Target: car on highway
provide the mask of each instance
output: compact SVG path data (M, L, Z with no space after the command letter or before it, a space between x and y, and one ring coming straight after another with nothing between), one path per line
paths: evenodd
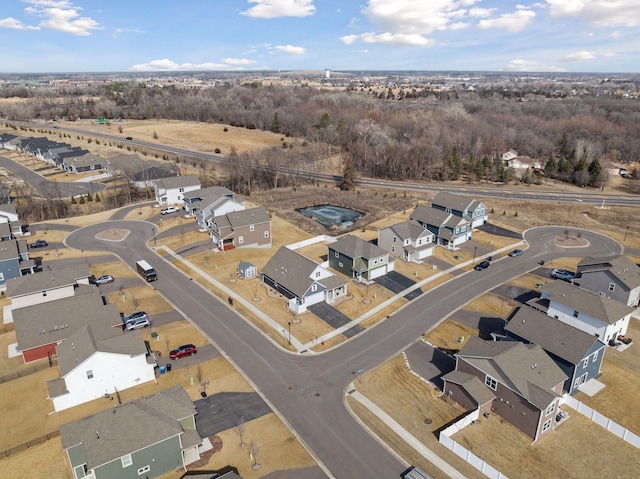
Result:
M554 269L551 273L551 277L554 279L558 279L570 282L571 281L572 281L575 275L571 272L563 269Z
M190 356L197 353L197 347L192 344L187 344L178 347L170 352L170 358L174 360L178 359L184 356Z
M477 264L474 268L477 271L481 271L487 268L491 265L490 261L484 260Z
M48 245L47 241L40 239L41 240L37 240L29 245L30 248L36 248L47 247Z
M510 257L514 257L519 256L523 254L523 250L519 249L516 249L507 254Z
M129 136L124 139L128 140L132 140L134 139L130 136Z
M179 211L178 207L170 206L166 208L165 208L160 211L161 215L164 215L174 213Z
M103 275L97 278L93 281L93 284L99 285L114 282L114 278L110 275L106 274L108 275Z

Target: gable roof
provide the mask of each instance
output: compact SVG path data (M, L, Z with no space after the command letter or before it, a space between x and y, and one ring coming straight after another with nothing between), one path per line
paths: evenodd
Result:
M436 205L458 211L465 212L469 210L473 210L474 205L478 205L478 202L472 198L447 192L439 192L431 202L432 205Z
M131 453L148 447L158 442L183 433L184 429L177 421L196 414L195 406L182 386L178 385L170 388L97 413L61 426L60 431L63 449L68 449L78 445L82 446L89 470Z
M214 221L219 228L229 227L235 230L235 229L255 224L267 223L271 221L269 214L263 206L258 207L245 210L231 212L214 218Z
M272 279L300 298L307 292L314 282L311 276L313 272L319 265L313 261L282 245L278 250L265 265L261 273Z
M468 394L472 397L476 404L480 406L489 402L495 399L495 395L491 391L491 390L482 383L477 376L460 371L454 370L442 376L442 380L445 381L462 386Z
M616 256L595 258L587 257L578 263L577 268L580 275L585 273L601 271L608 271L623 284L630 289L634 289L640 286L640 267L632 261L627 256L621 255Z
M541 292L549 294L551 300L564 305L574 310L581 312L601 321L608 324L613 324L633 312L636 309L625 304L579 287L561 280L555 280L544 285Z
M89 278L91 274L87 264L82 263L78 263L61 268L48 269L41 272L10 279L7 282L7 297L12 298L76 284L78 280Z
M353 235L346 235L328 246L329 249L340 253L352 259L362 258L366 259L388 255L388 252L376 245Z
M518 307L504 329L530 342L540 345L543 349L575 365L582 361L596 343L600 343L604 347L605 345L595 337L534 309L530 307Z
M5 261L11 260L15 260L19 259L20 254L18 248L18 242L15 240L6 240L0 242L0 262ZM8 227L8 223L6 223L7 227L7 234L11 234L11 233Z
M224 196L234 197L236 195L233 191L221 186L209 186L211 187L202 188L185 193L184 198L199 198L202 200L210 195L214 194L221 197Z
M86 153L81 155L72 157L68 157L64 158L63 163L64 165L71 166L78 168L94 165L102 165L106 160L96 155L90 153Z
M143 182L161 179L175 176L175 172L165 169L154 166L135 173L133 177L133 182Z
M471 336L466 344L456 356L471 364L477 369L490 376L517 393L539 409L543 410L556 398L560 396L551 389L567 380L567 376L545 352L540 346L533 344L529 345L519 342L504 342L485 341L475 336Z
M184 187L199 186L200 182L196 175L184 175L182 176L176 176L159 179L155 181L155 183L159 189L172 189Z
M421 223L428 225L453 229L463 224L470 224L465 218L454 215L445 211L434 208L424 205L418 205L410 216L410 220L416 220Z
M409 239L414 240L424 236L431 236L434 234L422 226L415 220L409 220L403 222L392 225L386 228L390 229L402 240Z

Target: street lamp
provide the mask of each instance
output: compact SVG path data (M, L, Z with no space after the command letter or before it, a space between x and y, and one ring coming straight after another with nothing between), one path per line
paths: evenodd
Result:
M472 265L475 265L475 261L477 246L474 246L474 250L473 257Z
M627 224L624 237L623 242L627 241L626 240L629 228L629 227Z
M157 245L156 240L156 229L154 225L152 228L154 242L154 246L156 246Z
M291 322L288 322L288 344L291 345Z

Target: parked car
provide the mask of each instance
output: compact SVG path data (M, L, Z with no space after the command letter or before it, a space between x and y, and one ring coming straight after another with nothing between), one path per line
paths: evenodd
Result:
M507 254L510 257L514 257L519 256L523 254L523 250L519 249L516 249Z
M44 240L40 240L42 239L38 240L37 240L29 245L31 247L29 248L34 248L47 247L48 245L48 243Z
M165 208L160 211L161 215L164 215L174 213L179 211L180 210L176 207L172 206Z
M102 275L94 280L93 283L97 285L105 284L109 283L114 282L114 278L110 275Z
M184 356L190 356L197 353L197 349L195 345L191 344L187 344L178 347L170 352L170 358L174 360Z
M551 277L555 279L559 279L570 282L574 277L574 275L572 272L562 269L554 269L551 274Z
M150 326L150 322L149 317L145 316L140 318L134 319L126 322L124 326L126 331L130 331L138 329L145 328Z
M138 311L136 312L130 314L130 315L123 318L123 321L126 325L126 323L141 319L147 319L148 321L148 316L146 312L142 311Z
M490 261L484 260L477 264L474 268L476 271L480 271L485 269L489 267L491 265Z

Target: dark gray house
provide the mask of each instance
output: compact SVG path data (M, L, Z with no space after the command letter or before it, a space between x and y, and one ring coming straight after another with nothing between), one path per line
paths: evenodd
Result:
M616 300L632 307L640 307L640 267L624 255L599 258L586 257L578 263L574 283L578 283L583 288L608 298Z
M155 478L194 462L200 458L198 447L203 442L196 429L195 418L197 412L195 406L182 386L178 385L170 388L60 426L62 443L75 479L89 477L93 479L124 479Z
M2 238L7 238L0 242L0 290L6 289L7 280L25 275L26 274L34 273L36 265L35 261L29 259L29 249L26 240L15 240L9 229L9 223L1 223L0 230L5 229L7 234Z
M471 226L468 220L449 212L444 211L424 205L418 205L410 215L410 219L415 221L435 235L437 244L453 249L458 245L472 238L471 231Z
M505 328L507 338L539 345L543 348L568 377L564 384L564 390L571 394L577 391L578 387L590 379L600 376L606 345L593 335L588 334L529 307L518 307L511 313Z
M389 272L393 270L393 262L389 257L389 252L374 244L352 235L346 235L335 242L328 245L328 259L329 267L338 271L350 278L357 280L359 282L366 282L385 275Z
M61 165L63 170L75 173L80 173L90 171L98 171L103 169L103 165L106 160L96 155L87 153L81 156L70 157L64 158Z
M443 211L451 213L456 216L466 219L473 229L488 222L488 216L486 206L482 203L472 198L461 195L454 194L446 192L439 192L431 203L431 207Z

